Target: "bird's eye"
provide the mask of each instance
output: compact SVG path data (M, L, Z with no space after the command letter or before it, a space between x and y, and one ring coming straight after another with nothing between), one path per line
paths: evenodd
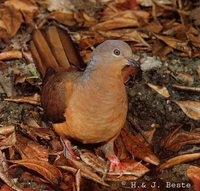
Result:
M115 54L113 55L119 56L120 54L120 50L116 49L114 49L113 53Z

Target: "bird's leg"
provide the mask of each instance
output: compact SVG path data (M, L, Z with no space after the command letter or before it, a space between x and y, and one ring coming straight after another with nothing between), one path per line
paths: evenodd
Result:
M115 156L114 149L114 142L115 138L114 138L102 146L101 147L101 148L104 153L106 157L110 162L110 167L109 172L115 172L121 174L126 170L126 166L120 162L120 161L116 155Z
M64 155L65 157L69 157L69 156L76 160L78 160L81 158L77 156L74 152L72 148L71 142L66 138L61 138L60 136L60 139L62 143L64 148L63 153L64 151Z

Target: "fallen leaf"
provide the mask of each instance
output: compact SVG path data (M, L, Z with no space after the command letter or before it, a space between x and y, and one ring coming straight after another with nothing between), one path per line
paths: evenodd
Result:
M114 143L116 150L117 156L120 161L129 158L129 154L126 148L124 143L123 142L121 135L119 135L115 141Z
M188 117L193 119L198 120L200 119L200 102L187 100L185 101L174 101L183 111Z
M114 17L109 20L99 23L93 27L92 26L92 30L100 30L104 31L105 30L109 30L121 28L126 27L138 27L139 25L137 18L134 16L130 17L132 18L120 17Z
M126 167L125 173L124 171L123 174L120 175L119 173L108 173L106 177L106 180L111 181L131 181L136 180L141 177L148 172L149 172L149 169L140 162L132 161L126 161L128 162L124 161L126 162L122 162L122 165Z
M162 31L163 27L159 22L156 22L154 21L150 23L146 26L145 27L148 32L154 33L158 33Z
M55 167L49 163L48 162L34 159L25 159L23 160L10 160L9 162L19 165L21 165L27 168L35 171L41 175L48 181L53 184L54 184L58 185L62 179L62 174L59 169Z
M55 11L51 13L47 16L47 19L53 19L60 23L61 23L67 26L79 26L90 27L95 25L96 24L96 20L92 17L91 17L84 12L80 12L70 13L69 12L65 13L57 11Z
M136 30L130 29L119 29L121 30L104 31L98 31L98 33L107 38L118 38L125 41L132 41L137 42L136 46L145 46L150 48L150 45L143 39L145 38L149 38L147 37L149 36L144 33L140 32Z
M190 165L186 172L189 179L193 182L194 190L195 191L199 191L200 189L200 168L196 166Z
M20 154L22 159L32 159L32 158L45 161L48 161L49 153L48 148L33 141L27 138L22 136L19 134L17 134L17 140L16 138L15 148L19 153Z
M131 76L132 76L136 75L139 71L141 69L130 66L125 67L122 71L122 75L123 81L125 83L129 81L130 77Z
M200 48L200 37L198 34L197 36L190 33L189 34L188 36L190 41L191 41L192 45L198 48Z
M13 133L12 133L7 137L0 141L0 149L5 149L15 145L16 143L16 135L14 131Z
M92 26L92 30L108 30L121 28L126 27L137 27L140 25L139 20L140 19L142 19L146 23L149 17L149 13L144 11L128 10L125 11L120 11L107 15L105 13L103 17L101 17L101 21L96 25L93 28Z
M177 50L181 51L185 53L189 56L193 55L192 54L192 51L190 47L188 46L188 42L186 41L182 41L171 37L159 35L154 34L156 37L164 42L169 46Z
M4 181L8 186L14 190L18 191L22 191L9 176L8 174L7 161L3 153L2 152L1 150L0 153L0 179Z
M200 132L196 131L192 132L187 132L183 131L179 128L177 128L162 141L161 146L163 146L165 149L176 152L177 151L179 151L184 145L191 144L199 144L200 142Z
M74 18L74 14L72 13L64 13L57 11L55 11L51 13L47 16L47 19L53 19L59 22L60 23L61 23L67 26L72 26L76 24L76 20Z
M151 125L152 129L145 131L143 131L142 135L144 136L146 141L151 145L153 145L153 137L156 131L156 129L160 127L158 124L153 124Z
M168 160L160 165L160 169L166 169L176 165L179 164L186 162L187 162L199 159L200 157L200 153L191 153L193 154L188 154L177 156Z
M15 82L16 86L18 84L22 84L26 82L27 77L25 76L17 76Z
M102 158L98 157L94 154L90 152L86 151L82 152L80 152L80 157L82 160L84 162L91 167L97 172L101 172L102 174L106 173L107 170L106 161L105 162Z
M15 126L11 125L4 125L6 126L2 126L0 129L0 135L7 135L13 133L15 130Z
M8 51L6 52L1 52L0 55L0 60L5 60L18 59L22 58L22 52L20 51Z
M190 75L192 74L187 73L179 72L181 73L176 73L178 74L174 75L175 79L179 80L179 81L183 82L188 85L192 85L194 81L194 76Z
M13 7L8 7L4 5L1 4L0 7L1 16L0 21L0 39L3 38L9 38L14 36L17 32L23 21L23 19L21 13Z
M32 22L34 17L38 12L38 8L34 0L28 0L30 1L24 0L8 0L4 3L6 6L13 7L17 10L19 10L22 14L24 18L26 23L30 23Z
M150 145L143 139L138 135L135 136L131 134L128 130L124 128L121 132L122 138L123 141L125 145L127 150L135 157L144 160L146 162L156 165L158 165L160 161L159 160L153 152Z
M161 95L166 98L169 98L170 96L170 95L166 87L164 86L155 85L150 83L147 83L148 86L157 92Z
M67 160L69 164L69 166L58 166L61 168L68 171L73 173L77 172L77 169L80 169L81 171L81 175L86 178L92 180L105 186L108 186L108 184L99 176L94 172L93 173L93 169L84 163L80 161L76 161L72 159L67 158Z

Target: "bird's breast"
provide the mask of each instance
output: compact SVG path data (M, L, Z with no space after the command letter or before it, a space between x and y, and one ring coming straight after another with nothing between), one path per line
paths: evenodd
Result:
M107 141L116 135L120 131L124 124L126 119L128 103L127 105L127 97L125 88L123 83L117 83L117 80L115 83L105 84L105 86L90 84L87 86L77 86L68 105L67 110L65 114L66 119L66 127L64 132L67 136L78 140L84 143L97 143Z

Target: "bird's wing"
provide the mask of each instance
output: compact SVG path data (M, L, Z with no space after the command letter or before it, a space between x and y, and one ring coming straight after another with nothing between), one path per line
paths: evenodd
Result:
M58 73L51 76L49 78L43 85L41 99L42 106L44 110L44 112L48 120L52 121L54 123L61 123L65 121L66 120L64 116L65 111L67 107L67 104L70 99L71 95L73 91L73 86L75 79L77 79L81 74L82 73L77 71L73 72L67 72Z

